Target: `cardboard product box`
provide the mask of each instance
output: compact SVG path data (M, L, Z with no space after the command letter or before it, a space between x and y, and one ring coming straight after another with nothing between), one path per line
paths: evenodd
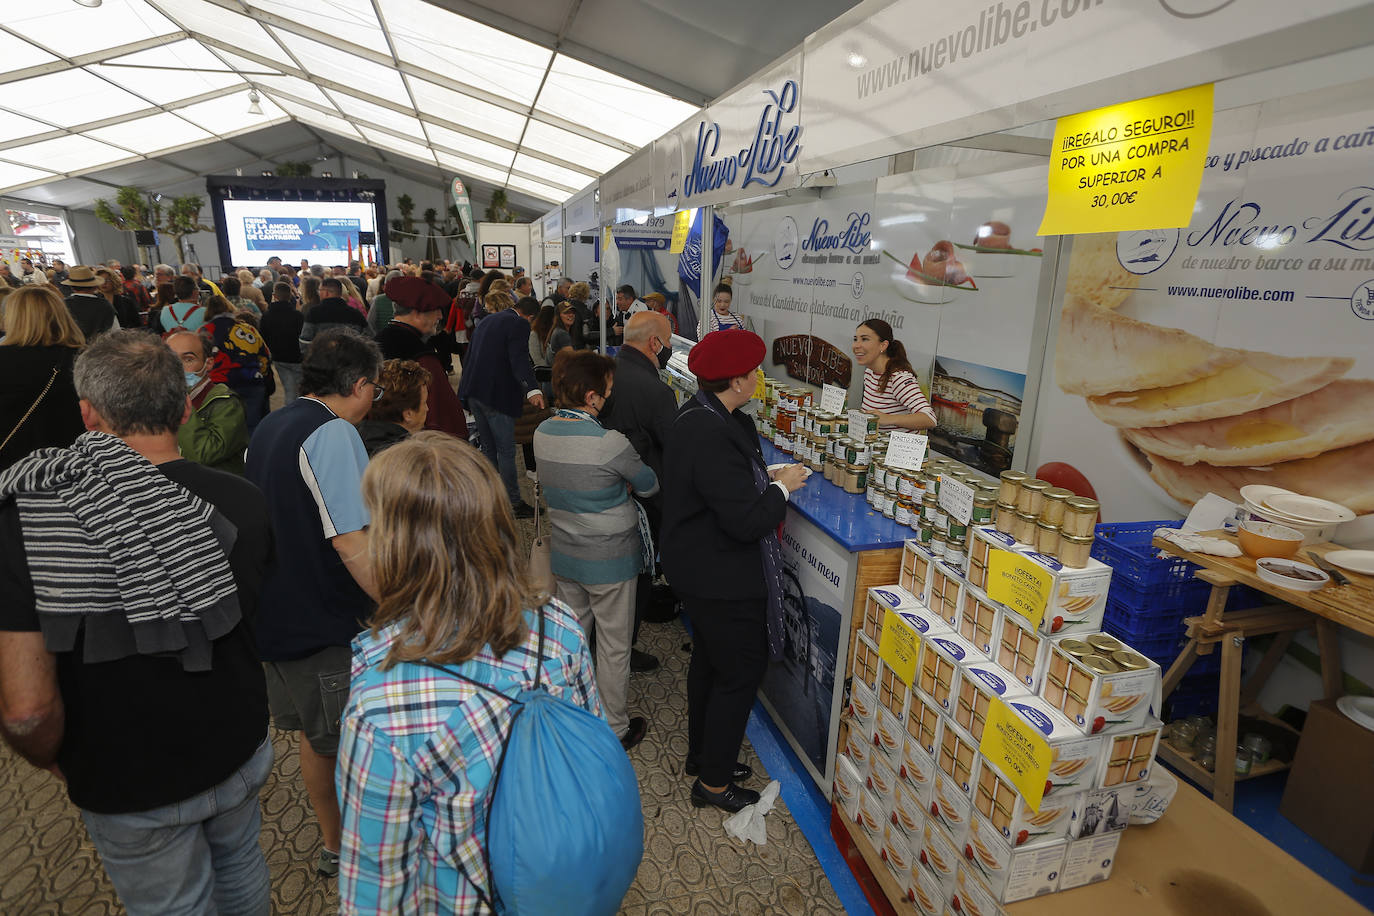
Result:
M927 596L927 606L952 629L957 626L959 590L965 580L962 573L942 560L935 560L931 566Z
M871 762L868 773L864 781L864 785L883 805L886 810L890 810L895 801L896 790L898 783L897 770L891 766L879 755Z
M871 843L876 847L880 847L884 837L885 828L889 820L887 808L875 794L864 787L860 792L859 812L856 821Z
M961 589L958 605L959 611L957 631L962 637L980 650L984 655L992 656L997 638L997 623L1002 610L1001 605L993 601L980 589L970 583L964 585Z
M934 758L915 739L908 737L905 742L901 765L898 771L899 778L919 802L919 808L923 812L927 809L931 800L935 775L937 768Z
M955 885L951 890L948 901L956 916L1005 916L1005 912L997 898L982 880L967 860L962 860L957 873Z
M912 901L923 916L942 916L948 896L944 882L935 872L917 861L911 870L911 881L909 887L912 892Z
M861 684L868 688L870 693L876 696L878 672L880 661L879 649L876 643L872 642L861 632L854 641L852 673L852 684Z
M1374 782L1369 778L1374 769L1374 734L1340 712L1332 699L1311 702L1279 812L1336 854L1351 867L1364 872L1374 870Z
M1068 844L1065 837L1039 838L1022 846L1014 846L1002 837L981 814L975 813L963 852L963 866L978 876L994 898L1002 904L1054 892Z
M962 848L972 814L972 803L968 794L945 773L937 769L935 774L929 811L933 820L938 820L947 830L957 848Z
M1112 568L1095 559L1089 559L1088 565L1080 569L1065 567L1056 559L1031 550L1022 550L1023 555L1054 575L1054 582L1049 604L1040 625L1041 632L1054 636L1081 636L1101 630L1112 573Z
M879 850L880 856L903 889L908 891L911 881L911 867L916 861L916 851L905 834L889 823L884 832L884 838Z
M1106 880L1110 877L1122 835L1120 831L1069 842L1066 856L1057 888L1062 891Z
M988 578L987 573L990 552L995 549L1014 551L1030 549L1031 545L1020 544L1010 536L996 530L995 526L976 526L970 529L969 538L969 556L966 580L980 590L986 591Z
M913 691L906 719L906 730L909 740L914 740L926 753L933 760L937 752L945 716L937 703L932 699L924 695L919 691Z
M959 862L962 857L949 831L935 819L928 819L923 828L917 856L919 862L936 873L942 881L952 881L956 874Z
M904 720L907 712L907 703L911 688L885 663L881 663L879 668L877 697L879 705L899 721Z
M971 795L977 763L979 743L953 721L947 719L943 728L936 761L940 771L950 778L966 795Z
M1131 728L1119 726L1104 730L1103 737L1105 748L1095 784L1105 787L1125 786L1130 787L1148 780L1154 764L1163 729L1163 721L1150 717L1143 726Z
M855 723L858 728L865 732L871 732L876 720L878 705L877 697L873 690L856 677L851 684L849 703L846 711L851 722Z
M974 812L982 816L1012 848L1066 836L1080 793L1068 791L1051 791L1042 798L1038 808L1033 809L1019 792L1012 780L988 760L980 755L973 798Z
M851 727L843 743L843 752L855 767L861 777L866 777L871 760L877 754L872 742L871 731L867 731L857 727Z
M951 714L957 701L959 684L964 665L987 661L987 657L956 633L950 632L923 638L917 677L917 688L936 704L944 714Z
M873 731L874 760L882 759L887 765L895 770L900 766L906 736L902 720L890 713L887 709L880 706Z
M1029 692L1034 692L1039 688L1049 663L1050 637L1032 627L1025 618L1009 609L1003 608L996 621L996 643L991 659Z
M921 789L916 788L904 779L899 779L894 796L893 809L889 819L891 824L910 839L919 836L927 818L929 786L925 789L925 798Z
M898 585L871 586L867 593L862 631L875 646L881 645L881 633L887 610L899 611L903 610L918 611L926 608L925 604L910 591Z
M953 715L953 720L977 742L981 742L989 707L994 699L1005 699L1027 695L1028 691L997 666L989 663L976 663L965 666L960 679L959 692Z
M858 822L860 795L863 785L863 778L851 759L845 753L836 755L835 774L833 784L833 799L849 822Z
M899 584L922 601L926 603L926 591L930 567L935 558L931 551L914 539L908 539L904 545L899 577Z
M1108 788L1092 788L1078 794L1068 830L1069 837L1074 840L1084 839L1122 831L1129 825L1135 790L1131 785Z
M1063 791L1078 791L1092 786L1104 752L1104 740L1099 736L1086 736L1060 713L1035 695L1009 699L1008 704L1019 717L1040 732L1050 746L1051 756L1047 797ZM1008 771L1000 768L999 761L993 760L989 763L998 768L1002 775Z
M1060 641L1051 645L1044 680L1039 692L1047 704L1059 710L1085 734L1097 734L1109 728L1115 730L1143 729L1153 717L1153 710L1161 709L1161 672L1158 664L1126 647L1140 667L1134 670L1118 670L1106 673L1092 667L1093 655L1083 659L1070 653Z

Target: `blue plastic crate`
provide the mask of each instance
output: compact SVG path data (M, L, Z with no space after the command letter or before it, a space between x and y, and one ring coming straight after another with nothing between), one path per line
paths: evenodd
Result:
M1153 616L1171 614L1179 610L1187 610L1189 615L1195 610L1199 611L1205 607L1211 586L1200 580L1174 580L1143 587L1132 580L1114 576L1109 591L1109 598Z
M1197 566L1184 560L1167 556L1159 559L1157 549L1151 545L1154 530L1163 527L1181 527L1181 520L1160 520L1128 523L1104 523L1096 526L1092 556L1113 568L1113 581L1119 578L1130 582L1143 592L1153 586L1192 581Z
M1157 663L1165 672L1181 652L1186 642L1186 627L1180 622L1176 630L1160 630L1153 632L1143 632L1117 620L1104 619L1104 631L1124 642L1136 651ZM1190 675L1220 671L1220 650L1215 650L1211 654L1198 656L1190 669Z

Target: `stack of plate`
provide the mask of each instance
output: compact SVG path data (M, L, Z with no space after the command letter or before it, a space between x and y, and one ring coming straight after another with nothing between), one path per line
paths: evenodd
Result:
M1356 515L1352 510L1335 502L1301 494L1278 487L1256 484L1243 487L1240 491L1245 507L1251 518L1286 525L1300 531L1304 536L1303 545L1329 541L1338 525L1355 519Z

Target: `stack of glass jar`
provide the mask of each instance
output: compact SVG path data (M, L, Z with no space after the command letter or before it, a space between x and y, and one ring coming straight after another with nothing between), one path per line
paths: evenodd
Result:
M1052 486L1046 481L1034 478L1023 472L1009 470L1002 472L997 493L997 512L995 523L998 530L1013 537L1019 543L1034 547L1038 553L1058 559L1065 567L1082 568L1087 565L1093 541L1096 522L1100 507L1096 500L1077 496L1066 488Z
M876 461L869 482L869 502L878 512L916 531L919 542L935 551L942 559L947 552L962 570L967 544L967 526L951 518L940 508L938 498L942 482L954 479L974 489L974 504L970 524L984 525L993 523L996 504L996 488L987 484L983 478L957 462L942 458L931 458L919 472L890 467L881 461Z

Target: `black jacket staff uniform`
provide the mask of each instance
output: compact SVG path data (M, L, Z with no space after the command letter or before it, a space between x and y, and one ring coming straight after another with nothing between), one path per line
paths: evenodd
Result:
M729 785L749 713L768 661L766 610L767 592L760 539L772 535L785 516L787 500L781 487L770 484L759 494L750 462L764 466L753 422L741 412L733 412L728 420L693 398L680 409L670 430L664 462L663 566L693 624L694 646L688 677L689 725L688 761L698 763L701 782L709 786ZM706 393L704 397L724 411L715 395Z

